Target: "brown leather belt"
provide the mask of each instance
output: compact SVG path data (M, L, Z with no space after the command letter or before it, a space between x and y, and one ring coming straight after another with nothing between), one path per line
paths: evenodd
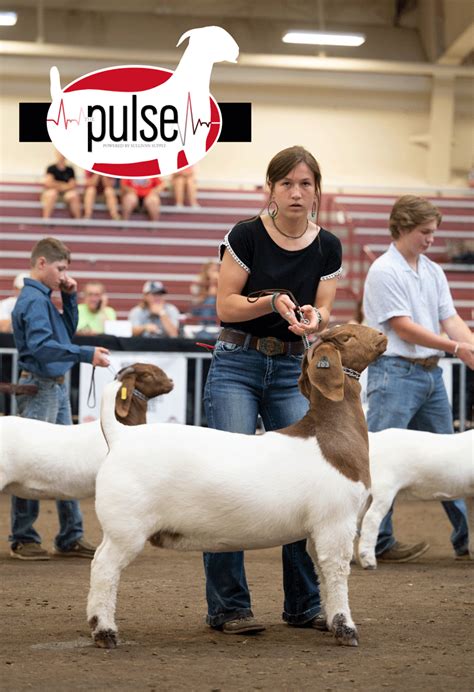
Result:
M268 356L283 355L298 355L304 353L304 345L302 341L285 342L275 337L261 337L253 336L227 328L224 328L219 335L218 340L224 341L238 345L245 345L248 339L247 347L254 349Z
M399 356L404 360L414 364L422 367L427 370L432 370L437 367L439 361L439 357L434 356L423 359L415 359Z
M60 376L56 377L46 377L41 379L49 379L57 383L62 384L63 384L65 380L65 376ZM31 376L34 377L42 377L29 372L29 371L22 370L20 373L20 377L26 376L27 377Z

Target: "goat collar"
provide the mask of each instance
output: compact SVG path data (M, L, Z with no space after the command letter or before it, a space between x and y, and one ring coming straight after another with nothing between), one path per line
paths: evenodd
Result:
M344 373L353 378L357 380L359 380L361 375L361 373L349 368L343 366L342 370L343 368Z
M149 400L149 397L145 396L143 393L138 390L134 388L132 394L134 396L146 402Z

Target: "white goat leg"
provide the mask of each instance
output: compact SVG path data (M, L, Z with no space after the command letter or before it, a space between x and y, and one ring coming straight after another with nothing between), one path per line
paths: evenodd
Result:
M362 522L358 547L358 560L360 565L365 569L370 569L374 570L378 567L375 553L376 545L380 524L392 505L395 495L388 495L385 497L378 497L373 501Z
M323 589L325 593L323 606L325 611L328 628L334 632L336 639L341 645L350 646L358 646L358 634L350 612L348 593L348 579L350 572L350 563L354 536L353 532L348 531L347 526L333 526L318 529L315 533L314 540L319 549L316 557L320 575L324 584ZM338 536L338 546L334 546L334 535ZM312 547L310 542L310 551Z
M106 536L97 550L91 565L91 584L88 597L87 612L87 618L92 631L92 637L97 647L104 648L115 648L117 644L117 627L115 621L116 601L121 572L142 550L145 542L125 545L116 543Z
M326 613L325 609L326 597L327 592L326 589L326 583L324 578L324 574L319 564L319 560L316 547L313 540L308 537L307 542L306 549L312 560L315 568L318 579L319 585L320 596L321 604L321 611L324 615Z

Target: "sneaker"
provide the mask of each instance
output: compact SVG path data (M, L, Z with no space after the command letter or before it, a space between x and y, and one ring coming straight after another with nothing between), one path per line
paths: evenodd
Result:
M416 559L425 553L430 547L429 543L423 542L416 544L404 544L397 542L392 547L376 557L379 562L400 563L408 562Z
M471 559L470 558L468 547L464 549L462 549L457 553L455 555L455 560L460 560L462 561Z
M96 549L90 544L82 538L76 541L68 550L59 550L55 545L53 551L55 556L60 557L77 557L84 558L93 559Z
M23 543L19 542L13 547L11 547L10 552L11 557L23 560L36 561L47 560L51 559L47 551L41 547L41 544L34 542Z
M322 611L313 618L305 623L292 625L290 625L294 627L305 628L311 628L315 629L319 631L328 631L328 628L325 614Z
M264 625L260 623L252 616L248 616L243 618L227 621L220 628L223 633L230 634L243 634L260 632L266 629Z

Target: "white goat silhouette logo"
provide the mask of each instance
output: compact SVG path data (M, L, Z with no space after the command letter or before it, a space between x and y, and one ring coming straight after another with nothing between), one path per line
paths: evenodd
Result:
M221 115L217 103L209 92L209 87L213 63L223 61L236 62L239 51L238 45L228 32L216 25L189 30L182 35L177 45L189 38L189 43L175 71L147 66L120 66L90 73L61 89L59 72L56 67L51 67L50 76L52 101L47 118L48 133L55 147L68 159L83 168L117 177L151 177L170 174L202 159L217 141L222 127Z

